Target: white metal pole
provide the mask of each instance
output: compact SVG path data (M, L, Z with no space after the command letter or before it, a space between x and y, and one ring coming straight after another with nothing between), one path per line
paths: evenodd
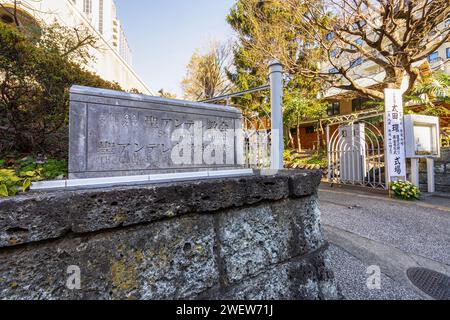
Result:
M282 102L283 104L283 80L282 76L283 70L281 63L275 60L270 63L269 70L271 98L271 134L272 138L271 153L271 169L280 170L284 168L283 155L284 148L283 131Z
M330 125L328 124L326 128L327 143L327 147L328 165L328 170L327 174L328 178L328 182L331 183L331 150L330 133Z
M415 186L419 187L419 159L415 158L412 158L411 161L411 184L412 182Z
M428 188L428 192L430 193L434 193L435 191L435 178L434 159L432 158L427 158L427 172Z

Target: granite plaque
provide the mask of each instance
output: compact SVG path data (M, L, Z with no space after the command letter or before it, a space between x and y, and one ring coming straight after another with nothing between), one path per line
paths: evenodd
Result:
M69 178L88 178L138 175L218 169L241 168L243 147L241 135L242 115L240 110L230 107L134 94L79 86L73 86L70 91L69 174Z

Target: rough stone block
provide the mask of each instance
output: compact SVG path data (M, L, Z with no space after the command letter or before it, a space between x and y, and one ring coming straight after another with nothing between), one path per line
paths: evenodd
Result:
M446 163L442 162L435 162L435 173L437 174L441 174L445 173L446 169Z
M291 196L296 197L301 197L315 193L321 181L322 177L322 170L316 170L314 171L307 172L292 174L291 173L289 183ZM310 174L310 179L305 178Z
M335 300L340 298L337 288L333 273L330 270L327 254L321 250L313 253L305 257L291 260L283 264L273 266L261 272L254 277L250 277L230 288L223 296L225 299L238 300L289 300L293 299L308 300L316 300L320 299Z
M218 236L221 246L221 258L226 276L225 280L227 284L235 283L248 276L252 276L271 265L282 263L290 258L306 254L315 250L324 244L320 223L320 213L318 209L316 196L311 196L296 200L290 199L271 204L266 204L251 208L232 210L221 216L219 221Z
M153 224L149 227L141 227L103 233L87 238L77 238L59 241L40 247L32 247L16 251L0 252L0 298L5 299L185 299L196 295L219 283L219 273L213 254L214 241L213 216L196 216L170 220ZM65 285L70 276L66 269L72 265L79 266L81 273L81 290L69 290Z
M10 246L60 237L69 231L77 233L90 232L122 226L126 226L168 218L188 213L211 212L223 209L255 204L265 201L282 199L289 197L289 176L249 176L251 177L206 180L150 185L67 191L37 193L32 193L11 198L0 198L0 247ZM311 182L313 175L307 174L301 183Z
M337 289L326 256L326 243L321 230L316 188L305 187L308 183L317 186L318 182L315 172L283 171L277 175L195 181L181 183L58 192L32 193L0 201L0 299L245 299L335 299ZM66 284L72 284L78 269L80 273L80 289L70 288Z

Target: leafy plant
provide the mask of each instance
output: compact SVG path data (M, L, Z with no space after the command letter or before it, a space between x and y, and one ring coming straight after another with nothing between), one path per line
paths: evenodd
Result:
M18 177L15 171L11 169L0 169L0 196L2 197L6 197L14 195L19 191L19 187L23 185L22 180L20 177Z
M450 103L450 76L440 72L436 72L430 76L424 77L417 81L411 94L412 95L406 97L406 100L419 105L424 106L418 111L421 114L444 117L450 115L450 111L444 105Z
M406 181L397 181L391 183L390 188L394 193L397 198L405 200L415 200L413 199L420 200L421 195L420 190L415 185L410 182Z
M62 160L48 160L42 167L42 174L45 179L49 180L57 178L61 176L66 176L67 174L67 165L66 161Z
M450 147L450 128L445 128L442 130L441 139L441 146L444 147Z
M43 180L52 180L58 178L62 178L67 175L67 164L65 160L59 160L51 159L44 163L37 163L33 157L27 157L17 161L11 166L0 170L0 197L6 197L15 195L20 191L24 192L28 190L33 182ZM0 167L5 166L6 161L0 159Z

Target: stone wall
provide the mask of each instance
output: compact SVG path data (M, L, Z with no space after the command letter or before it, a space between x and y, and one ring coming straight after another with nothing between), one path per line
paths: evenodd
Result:
M316 192L321 176L317 171L284 171L277 175L195 181L171 184L36 193L0 200L0 299L336 299L338 295L333 274L328 263L327 244L322 233ZM73 274L70 265L80 269L81 289L70 290L66 285Z
M450 148L443 148L441 151L441 158L435 160L435 175L436 191L441 192L450 193ZM420 164L420 186L422 190L427 191L427 182L426 161L421 159Z

